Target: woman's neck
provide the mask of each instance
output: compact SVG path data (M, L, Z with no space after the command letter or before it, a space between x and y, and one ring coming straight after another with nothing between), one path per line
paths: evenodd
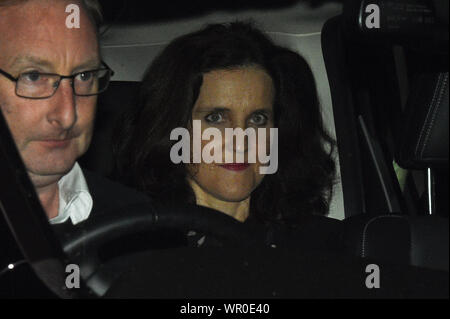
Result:
M202 189L195 181L191 180L189 182L194 192L196 199L196 204L202 206L214 209L222 212L232 217L241 222L243 222L248 218L249 214L250 200L250 196L242 201L238 202L234 202L224 201L216 198Z

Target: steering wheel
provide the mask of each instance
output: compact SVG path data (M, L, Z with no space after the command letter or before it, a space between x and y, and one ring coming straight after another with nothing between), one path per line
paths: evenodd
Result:
M63 249L71 261L80 267L81 277L89 288L96 294L100 296L104 294L120 273L128 267L133 265L132 258L118 258L105 262L101 260L100 255L103 247L107 244L133 235L169 229L186 233L192 230L213 238L223 245L244 245L255 240L255 236L249 233L242 223L223 213L205 207L194 205L179 205L173 204L169 205L142 203L121 207L109 212L93 215L75 231L64 235L62 242Z

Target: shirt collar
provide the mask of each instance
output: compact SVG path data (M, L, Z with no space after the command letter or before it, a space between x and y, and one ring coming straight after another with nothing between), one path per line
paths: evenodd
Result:
M58 216L50 220L50 224L55 224L64 223L69 217L74 225L79 223L87 219L92 211L93 201L91 196L83 173L78 163L76 163L69 173L62 177L58 183L59 193L59 211Z

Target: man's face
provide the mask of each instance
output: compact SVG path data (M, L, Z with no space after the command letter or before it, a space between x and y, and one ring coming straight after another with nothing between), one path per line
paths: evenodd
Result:
M0 68L15 77L24 72L35 71L43 73L56 73L62 75L70 75L78 72L95 69L100 66L99 48L95 29L79 2L75 1L45 0L31 0L8 7L0 7ZM92 136L96 102L96 97L83 97L75 96L69 79L62 80L55 94L47 99L35 100L18 97L15 93L15 83L0 75L0 108L8 124L20 153L31 178L35 185L53 179L58 179L72 168L77 158L87 150ZM72 3L80 5L80 28L66 28L66 19L69 14L65 12L66 6Z

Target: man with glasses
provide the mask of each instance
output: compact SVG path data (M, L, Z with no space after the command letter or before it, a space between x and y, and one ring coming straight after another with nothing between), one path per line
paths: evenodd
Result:
M100 58L96 18L99 14L98 4L92 0L0 0L0 108L7 122L30 178L36 189L39 198L52 224L60 224L69 220L75 225L86 220L95 209L104 211L131 202L148 201L146 197L115 183L102 179L82 170L76 161L88 148L91 140L96 109L97 95L107 89L112 71ZM76 4L80 9L80 28L68 28L66 24L67 15L66 9L69 4Z
M15 92L18 97L29 99L44 99L51 98L56 92L60 84L62 79L69 79L75 96L83 96L85 97L98 95L106 90L111 76L113 72L106 64L102 62L102 67L94 70L88 70L76 73L72 75L66 76L50 73L42 73L36 70L20 73L18 77L16 77L0 69L0 73L7 78L16 83L16 88Z

